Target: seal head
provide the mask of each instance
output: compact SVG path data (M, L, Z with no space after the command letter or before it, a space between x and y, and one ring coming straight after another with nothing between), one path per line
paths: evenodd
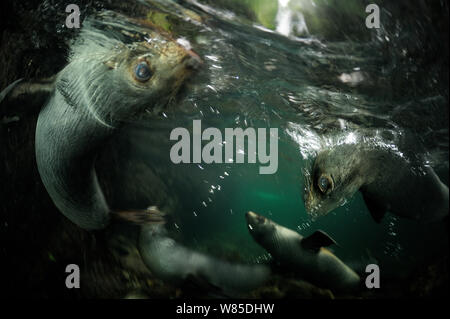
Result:
M342 144L320 151L314 161L311 172L305 173L305 191L304 198L306 210L313 218L325 215L337 207L342 205L358 191L361 191L368 210L376 222L380 222L387 211L402 217L417 219L428 222L440 220L449 214L448 188L439 178L431 167L424 163L419 154L414 157L408 156L396 149L374 145L357 144Z
M354 156L346 156L352 152L352 145L340 146L346 150L340 149L339 151L335 148L328 149L323 151L318 154L313 164L311 172L305 172L305 193L304 198L306 210L314 217L324 215L339 206L345 204L347 198L351 197L364 183L364 177L361 173L361 160L365 160Z

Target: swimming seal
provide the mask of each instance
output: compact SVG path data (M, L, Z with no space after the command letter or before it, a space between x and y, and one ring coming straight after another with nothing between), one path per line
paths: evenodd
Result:
M359 288L360 281L360 277L350 268L331 252L323 247L331 245L335 243L328 235L321 231L317 231L308 237L304 237L294 231L279 225L271 220L253 212L247 212L246 218L249 231L255 241L270 253L275 260L295 271L307 280L314 284L339 291L351 291Z
M177 91L187 76L200 64L200 60L196 54L183 48L175 42L153 33L150 41L136 42L126 45L86 20L76 43L72 46L69 63L56 77L53 94L39 114L36 131L36 159L41 178L51 198L60 211L78 226L88 230L104 228L108 224L111 211L106 202L98 181L94 166L97 155L106 141L112 138L125 121L129 121L146 110L154 112L163 106Z
M265 282L269 278L270 270L266 265L257 265L235 264L220 260L192 250L184 246L178 244L172 239L168 237L167 231L162 225L152 224L143 227L140 233L139 244L139 250L144 262L151 271L160 278L178 285L190 278L197 280L204 280L213 287L219 288L221 292L232 294L245 292L256 288Z
M306 185L304 199L307 212L314 216L324 215L341 205L357 191L361 192L368 209L376 222L380 222L387 210L399 216L430 222L442 219L449 214L449 188L441 181L432 168L421 160L414 159L395 149L388 147L382 147L373 143L342 143L320 151L314 161L310 174L306 176Z

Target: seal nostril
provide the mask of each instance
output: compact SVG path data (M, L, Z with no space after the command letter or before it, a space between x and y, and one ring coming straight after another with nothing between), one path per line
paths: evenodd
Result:
M188 56L185 63L186 68L190 69L195 70L199 69L202 64L202 61L197 57L192 56Z
M199 56L193 51L191 50L186 51L187 54L184 56L182 61L187 69L196 70L203 64L203 62Z

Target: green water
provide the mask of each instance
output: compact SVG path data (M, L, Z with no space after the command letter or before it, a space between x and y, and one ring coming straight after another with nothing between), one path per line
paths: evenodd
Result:
M380 224L374 223L359 192L329 215L313 220L307 215L302 197L304 189L303 170L309 166L318 148L318 136L348 133L356 126L372 129L388 129L414 135L432 157L432 164L444 177L448 171L448 125L441 120L448 115L448 77L440 72L447 62L445 58L434 60L431 68L425 52L416 51L415 42L422 39L415 26L407 23L419 14L414 11L403 17L390 16L381 30L367 30L362 21L356 35L346 34L336 40L316 34L300 37L286 37L254 25L238 15L230 18L210 3L207 11L189 2L186 7L204 17L205 23L179 31L177 35L187 38L204 61L203 69L189 84L187 94L176 107L166 111L156 120L144 123L140 148L148 148L149 155L144 155L143 160L161 172L161 178L173 180L170 196L178 199L178 205L175 212L180 221L172 227L188 246L224 257L235 255L246 261L259 262L267 260L268 254L254 242L247 230L244 214L251 210L266 216L278 223L307 235L318 229L324 230L338 242L339 246L332 248L338 256L357 268L376 261L385 273L401 276L428 259L444 253L449 247L443 223L424 224L387 214ZM170 162L169 151L174 142L169 140L171 129L185 127L192 132L193 119L202 119L202 127L216 127L223 131L227 127L278 128L278 171L272 175L258 174L259 164L174 164ZM347 85L339 77L357 71L363 72L365 79L357 86ZM433 50L440 50L432 38L429 43ZM392 5L391 14L401 10ZM441 113L423 111L438 108ZM434 26L430 26L425 32L433 31ZM399 115L399 108L408 116Z

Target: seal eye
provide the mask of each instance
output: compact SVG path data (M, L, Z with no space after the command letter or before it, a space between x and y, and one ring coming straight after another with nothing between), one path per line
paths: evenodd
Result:
M320 190L323 194L325 194L331 190L333 189L333 183L332 179L328 176L323 174L323 175L320 176L318 180L318 186Z
M135 75L134 73L136 80L137 80L141 82L145 82L149 80L151 78L152 74L150 68L146 62L141 62L136 66L135 71Z
M266 218L260 215L258 215L257 220L258 224L264 224L264 223L266 219Z

